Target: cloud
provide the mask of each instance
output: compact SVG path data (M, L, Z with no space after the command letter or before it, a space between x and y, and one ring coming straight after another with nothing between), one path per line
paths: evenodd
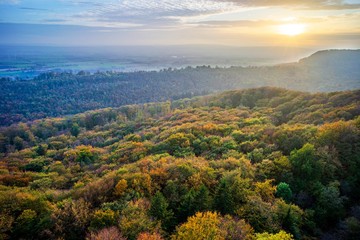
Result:
M127 22L145 25L160 26L160 25L165 26L178 25L183 17L187 17L220 13L232 10L235 5L229 2L220 2L212 0L200 0L196 1L192 0L184 0L180 2L176 0L164 0L160 1L152 0L134 0L130 1L124 0L125 1L114 2L102 5L102 6L78 13L72 16L75 18L96 20L100 22L106 22L110 23L115 22ZM82 2L76 2L76 4L85 4ZM86 4L90 4L87 1ZM92 1L91 4L95 4Z
M26 7L20 7L19 9L23 10L38 11L49 11L49 9L40 8Z
M221 27L219 28L228 27L256 27L260 26L277 24L279 23L278 21L264 20L235 20L231 21L201 21L193 23L196 24L201 27L212 27L210 28L217 27Z
M236 4L240 6L249 7L271 7L278 6L290 8L300 9L317 10L321 9L326 10L333 10L356 9L360 9L360 3L349 3L342 0L223 0L229 2Z
M28 22L31 16L34 20L30 23L42 23L49 24L60 22L73 25L114 27L123 28L125 27L143 29L152 29L175 28L180 26L185 27L194 25L207 27L232 26L259 26L265 23L260 20L268 20L266 15L251 17L248 13L245 18L239 12L246 11L250 9L255 11L262 8L282 7L280 9L303 10L309 10L314 9L319 10L330 9L328 10L353 9L360 8L360 0L354 0L346 2L342 0L234 0L129 0L110 0L106 1L96 0L55 0L51 3L44 5L42 0L31 0L31 5L29 0L0 0L0 3L13 4L20 4L16 6L19 10L34 11L34 15L27 15L27 19L23 21L19 21L24 13L18 13L19 17L13 22ZM227 18L221 16L237 12L236 21L229 22ZM207 22L203 20L215 19L220 21ZM35 13L37 11L44 11L40 14ZM212 15L220 16L212 19ZM251 21L255 19L256 17L258 21ZM52 10L45 9L45 7Z
M280 19L282 18L275 20L268 19L254 20L221 20L201 21L193 22L191 23L203 27L257 27L270 26L277 25L291 22L312 23L317 23L326 22L328 21L328 17L302 17L298 18L293 17L295 18ZM352 15L347 14L346 17L349 18L354 15L357 16L354 14L350 14ZM341 16L330 16L333 18L341 18Z
M20 4L21 1L19 0L0 0L0 4L8 4L13 5Z
M43 19L43 22L52 23L59 23L66 22L66 20L62 19Z
M82 19L82 21L95 22L106 24L109 26L116 26L116 22L123 23L130 23L140 25L144 28L149 27L151 28L176 27L183 23L192 24L191 19L193 17L206 16L232 12L246 8L269 7L280 7L298 10L334 10L355 9L360 8L360 4L354 3L349 3L342 0L249 0L184 0L180 1L176 0L127 0L102 2L95 0L93 1L72 1L71 4L87 6L87 10L79 12L71 16L73 19ZM255 25L262 24L259 22L251 22L217 22L200 23L207 26L233 25L234 24L239 25L244 24Z

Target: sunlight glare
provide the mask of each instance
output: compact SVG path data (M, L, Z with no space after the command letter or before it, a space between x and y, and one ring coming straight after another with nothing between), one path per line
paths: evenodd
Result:
M296 24L290 23L292 24L287 24L279 25L278 28L278 33L283 35L294 36L301 34L305 32L305 25L303 24Z

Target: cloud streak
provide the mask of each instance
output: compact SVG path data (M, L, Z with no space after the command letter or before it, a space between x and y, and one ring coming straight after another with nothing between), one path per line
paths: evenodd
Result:
M170 25L178 23L182 17L187 17L220 13L232 10L235 5L229 2L221 2L210 0L201 0L197 1L189 0L184 0L180 2L176 0L164 0L160 1L150 0L138 0L126 1L127 0L119 2L107 4L100 7L79 13L73 16L73 17L85 19L96 19L102 22L114 22L118 21L122 22L126 21L127 22L149 25Z
M27 24L37 31L33 33L28 32L26 27L17 27L18 25L6 28L5 35L28 33L20 39L27 39L42 35L35 41L44 41L49 38L51 42L71 41L66 38L73 38L72 42L85 40L116 43L152 42L181 43L194 43L199 44L213 41L226 44L253 44L257 38L261 45L271 39L263 36L277 35L276 28L286 21L290 21L307 25L309 32L302 35L309 36L310 31L340 42L340 38L332 37L347 32L355 35L341 35L353 42L360 31L358 24L360 17L356 9L360 9L360 0L234 0L110 0L106 1L96 0L54 0L50 1L36 0L0 0L0 22L7 23ZM53 29L61 29L63 34L58 33ZM43 36L42 31L48 33ZM278 39L273 40L278 44ZM320 42L323 38L318 38Z
M335 10L356 9L360 8L360 4L352 4L339 0L290 0L286 1L282 0L200 0L196 1L192 0L185 0L181 1L175 0L124 0L120 1L112 1L106 4L98 1L76 1L72 4L92 6L94 7L86 11L80 12L72 16L74 18L83 19L83 21L97 21L100 23L105 23L111 26L114 23L119 22L123 23L126 22L134 24L139 24L144 27L148 26L153 27L175 27L185 22L186 23L188 18L213 15L232 12L246 8L269 7L280 7L295 10ZM248 22L250 25L254 22Z
M20 3L20 0L0 0L0 4L6 4L15 5Z
M51 11L49 9L39 8L25 7L20 7L19 9L23 10L36 11Z
M316 10L322 9L325 10L333 10L356 9L360 9L360 3L348 3L342 0L224 0L241 6L252 7L270 7L279 6L289 8L301 9Z
M127 23L129 27L158 28L178 27L180 25L185 26L194 22L194 18L205 18L209 16L229 13L243 10L249 8L270 8L274 7L295 10L333 10L356 9L360 8L360 3L351 3L340 0L234 0L130 0L111 0L107 1L93 0L54 0L52 4L57 7L52 8L48 6L44 7L42 0L0 0L0 3L12 4L16 4L20 10L24 10L38 12L42 11L42 17L31 23L40 23L51 24L52 21L46 21L40 22L44 19L55 19L65 23L77 25L91 26L122 27ZM57 6L58 5L62 6L62 9ZM254 22L248 22L250 25Z

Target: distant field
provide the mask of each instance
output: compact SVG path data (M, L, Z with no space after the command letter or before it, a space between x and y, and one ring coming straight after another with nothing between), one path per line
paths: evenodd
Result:
M57 72L70 71L74 72L85 71L92 73L99 71L131 72L136 71L150 71L171 68L183 68L189 66L196 66L209 65L213 67L248 66L258 66L269 65L294 60L306 55L310 50L298 49L287 52L283 50L267 52L265 51L263 55L255 54L248 50L232 48L222 48L210 47L204 53L200 51L205 47L195 46L183 48L177 47L132 47L84 48L48 47L0 47L0 77L6 77L26 79L31 79L43 73L50 72Z

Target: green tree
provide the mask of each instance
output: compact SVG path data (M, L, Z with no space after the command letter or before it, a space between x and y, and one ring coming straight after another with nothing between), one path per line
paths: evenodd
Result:
M338 222L339 219L344 216L345 211L344 206L344 197L340 196L340 183L336 181L331 183L327 186L322 188L318 196L317 197L317 201L315 209L315 218L320 226L325 227L331 227Z
M77 123L73 123L71 127L70 132L73 136L78 137L78 136L80 132L80 128L78 124Z
M196 211L203 211L210 210L212 203L212 201L209 190L208 189L205 185L201 185L199 189L196 191L195 196L195 207Z
M292 165L292 171L294 175L294 186L297 191L302 190L308 190L309 186L313 183L317 182L320 178L321 174L321 167L315 153L316 153L314 145L307 143L301 149L292 151L290 157L290 161Z
M246 219L249 223L255 230L257 232L263 232L265 231L272 232L280 230L280 223L277 214L277 209L273 204L263 201L260 196L255 195L253 196L249 196L246 204L242 205L236 210L236 214L242 219Z
M25 144L24 140L20 137L18 136L16 136L13 141L14 141L14 145L16 150L20 150L24 148Z
M232 192L230 186L230 185L226 179L221 179L218 187L214 201L215 209L219 211L223 214L231 214L234 212L235 208L235 204L233 198Z
M292 199L292 191L290 187L287 183L281 182L277 185L276 190L276 196L281 198L285 200L288 204Z
M14 229L16 237L21 238L28 236L27 237L31 236L34 237L33 232L34 234L34 231L37 227L37 213L33 210L29 209L25 209L16 220L15 223Z
M173 212L172 211L168 209L169 205L166 199L161 192L158 191L152 198L151 201L151 206L149 210L149 214L156 219L161 221L164 229L165 230L169 229L172 225Z
M302 235L301 234L301 228L303 225L304 221L303 216L304 216L304 212L297 206L292 204L288 204L282 200L278 200L276 203L277 212L278 218L283 229L289 232L297 239L301 239Z
M185 221L187 217L194 215L197 212L201 212L206 211L211 209L212 203L212 199L209 191L205 185L201 185L197 191L195 188L191 188L182 198L180 204L179 211L180 221Z
M179 208L179 217L180 221L184 221L188 218L187 217L194 215L196 212L196 193L194 189L192 188L182 197Z
M69 150L64 153L65 157L66 160L71 161L75 161L81 164L82 165L87 165L93 163L94 163L95 160L97 160L101 151L101 149L90 146L81 145L79 146L78 146L74 149Z
M38 145L36 149L36 153L40 156L44 156L46 153L48 149L48 145L46 144L42 144Z
M186 190L185 187L181 186L177 181L169 180L168 180L165 187L163 191L164 195L168 201L169 205L169 208L173 210L174 212L178 212L175 210L177 210L180 204L182 197L182 195L186 194Z
M165 150L166 150L171 154L177 157L183 157L191 155L193 155L193 149L191 146L192 141L196 138L191 134L177 133L175 133L167 138L164 142L165 146L164 144Z

